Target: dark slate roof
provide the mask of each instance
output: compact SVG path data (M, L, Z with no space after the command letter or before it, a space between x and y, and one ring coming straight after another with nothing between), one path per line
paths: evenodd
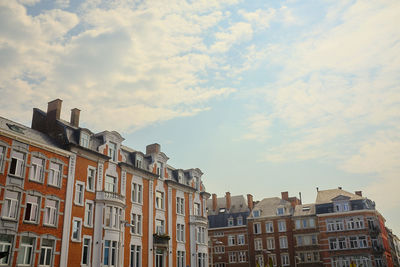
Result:
M222 212L216 215L209 215L208 218L209 225L209 229L215 228L228 227L228 223L228 219L232 218L234 223L234 226L239 226L241 225L237 225L237 221L238 217L242 217L242 223L241 227L247 225L247 218L249 214L249 210L245 212L231 213L225 212L227 213L222 213ZM233 227L231 226L230 226L229 227Z

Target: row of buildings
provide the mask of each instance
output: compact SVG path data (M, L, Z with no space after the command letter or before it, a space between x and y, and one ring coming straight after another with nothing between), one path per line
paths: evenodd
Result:
M218 198L214 193L207 203L209 228L210 266L220 267L269 266L340 267L366 266L385 267L396 267L400 265L400 241L390 230L385 227L385 219L375 208L375 203L362 195L360 190L353 194L340 188L325 190L318 190L315 203L305 204L298 197L289 197L288 192L282 192L281 197L265 198L260 201L253 201L252 195L247 195L247 199L242 196L232 196L228 191L224 197Z
M208 266L206 200L210 195L205 192L200 168L180 169L169 165L167 156L160 149L160 144L147 145L145 153L122 145L124 138L114 130L95 133L79 126L80 109L72 109L70 122L60 119L62 101L57 99L48 103L47 112L35 108L33 112L32 125L28 127L0 117L0 266L127 266L131 267L150 266L162 267L167 266Z

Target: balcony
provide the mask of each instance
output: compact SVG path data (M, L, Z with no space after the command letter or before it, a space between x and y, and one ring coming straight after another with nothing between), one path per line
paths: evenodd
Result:
M96 200L99 201L109 201L114 202L125 205L125 197L115 192L101 191L97 191L96 194Z
M368 230L369 229L370 236L371 235L375 236L377 235L381 232L380 227L373 225L375 226L369 226Z
M190 224L200 224L207 225L208 223L208 222L207 218L201 216L195 215L190 215L189 221L190 219Z
M170 236L166 234L162 234L154 233L153 236L153 243L155 247L159 247L168 248L168 244L170 239Z
M378 254L382 254L384 251L384 247L381 245L374 245L373 247L372 245L373 251L374 253Z

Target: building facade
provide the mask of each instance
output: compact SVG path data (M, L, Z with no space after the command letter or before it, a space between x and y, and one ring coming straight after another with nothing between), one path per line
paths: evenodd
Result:
M159 144L148 145L144 153L122 145L124 138L114 130L95 133L79 126L80 111L76 109L71 110L71 121L60 119L62 101L57 99L48 103L47 112L34 108L31 128L1 119L0 138L0 208L2 212L0 230L1 238L0 251L7 255L0 260L0 265L17 266L126 266L134 267L145 266L170 267L196 266L203 267L208 265L206 200L209 196L202 182L202 172L198 169L176 169L168 164L168 157L162 152Z
M226 192L225 198L217 198L216 194L212 194L212 199L209 199L207 203L209 230L209 242L210 266L222 267L235 266L242 267L249 266L249 241L247 229L247 218L253 206L253 197L249 193L247 196L247 202L243 196L231 196L230 192Z

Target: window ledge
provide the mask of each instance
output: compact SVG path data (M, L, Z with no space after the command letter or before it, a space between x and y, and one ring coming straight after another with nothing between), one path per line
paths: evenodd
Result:
M31 182L41 184L43 185L44 183L44 181L37 180L31 179L29 177L28 181Z
M57 226L55 225L47 224L43 223L43 226L53 228L57 228Z
M38 225L40 223L36 221L31 221L23 220L23 223L28 224L34 225Z

